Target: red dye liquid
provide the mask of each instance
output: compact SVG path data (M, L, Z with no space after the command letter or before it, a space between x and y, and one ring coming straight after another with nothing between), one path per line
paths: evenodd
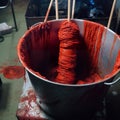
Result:
M24 67L20 66L4 66L6 67L1 67L0 73L2 73L3 74L5 78L10 79L14 80L12 79L18 79L24 76Z

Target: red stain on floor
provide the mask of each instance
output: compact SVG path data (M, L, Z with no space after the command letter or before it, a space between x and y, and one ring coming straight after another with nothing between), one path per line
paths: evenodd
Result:
M18 79L24 76L25 72L24 67L22 66L0 66L0 73L3 74L3 75L5 78L13 80L14 79Z

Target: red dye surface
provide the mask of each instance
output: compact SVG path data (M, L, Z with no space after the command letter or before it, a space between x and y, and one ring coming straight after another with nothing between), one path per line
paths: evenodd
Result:
M101 80L101 76L100 78L99 74L95 73L91 74L89 75L91 76L89 76L83 80L78 80L77 84L88 84L93 82L97 82Z
M12 79L18 79L24 76L24 67L20 66L4 66L0 67L0 70L1 68L0 73L2 73L3 74L5 78L10 79L14 80Z

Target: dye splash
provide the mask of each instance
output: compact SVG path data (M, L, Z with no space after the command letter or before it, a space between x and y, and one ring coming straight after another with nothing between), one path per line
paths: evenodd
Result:
M35 120L49 120L47 119L42 118L41 114L41 110L39 105L38 104L37 102L36 104L36 95L32 89L27 89L26 93L25 91L23 96L23 94L22 94L20 99L19 108L20 109L18 109L16 114L18 119L23 120L28 120L26 119Z
M3 74L4 77L8 79L15 80L13 79L18 79L24 76L25 72L24 71L24 67L22 66L1 66L0 69L0 73Z

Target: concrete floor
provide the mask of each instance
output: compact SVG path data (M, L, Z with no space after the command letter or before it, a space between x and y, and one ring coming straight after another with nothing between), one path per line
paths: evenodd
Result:
M15 10L16 17L17 21L18 28L18 32L14 31L12 33L5 35L4 36L4 41L2 42L0 42L0 66L5 65L3 64L12 65L17 65L21 64L18 62L20 61L14 62L15 59L17 59L17 54L16 47L20 37L23 35L27 28L26 27L25 17L25 13L27 6L29 0L14 0L15 2L14 6ZM22 90L23 82L24 82L23 78L14 80L10 80L5 78L1 73L0 76L3 82L2 89L2 93L0 96L0 120L17 120L16 116L16 112L18 105L19 100ZM119 82L114 85L112 85L107 95L107 99L108 107L107 105L109 116L110 116L108 120L120 120L120 82ZM0 11L0 24L1 22L5 22L9 25L13 25L13 22L10 9L9 7L8 9Z
M25 15L26 7L27 9L28 0L14 0L15 4L14 5L15 13L18 27L18 31L16 33L15 29L12 33L4 35L4 41L2 42L0 42L0 66L7 65L18 65L20 64L19 61L14 62L19 58L17 58L17 54L16 47L20 37L23 35L27 28L26 29ZM16 116L16 112L18 105L19 100L21 92L22 92L23 80L23 78L19 79L12 80L6 79L1 73L0 76L2 80L3 83L2 88L2 92L0 95L0 120L17 120ZM9 25L14 26L13 20L10 7L7 7L9 8L0 11L0 23L5 22Z

